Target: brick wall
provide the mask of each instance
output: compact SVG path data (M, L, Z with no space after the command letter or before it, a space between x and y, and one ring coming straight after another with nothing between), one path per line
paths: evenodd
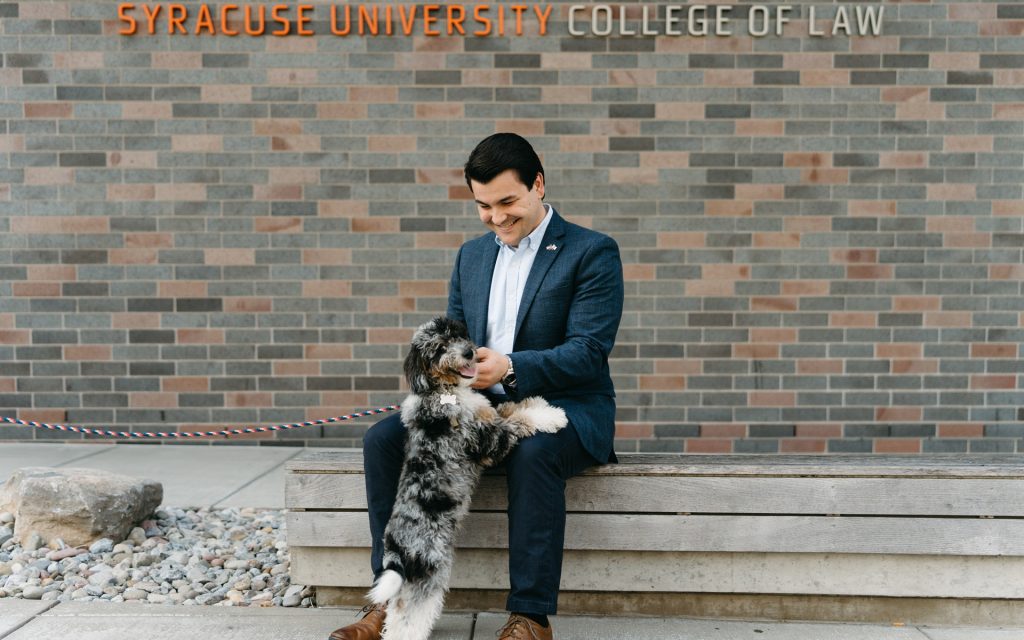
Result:
M117 1L3 1L0 14L0 415L138 430L297 422L397 402L403 395L399 361L414 326L445 308L447 276L458 245L482 231L458 170L475 142L500 129L530 137L546 163L549 201L570 219L612 235L621 245L626 277L626 309L612 363L619 396L618 450L714 452L1022 452L1024 443L1021 342L1024 210L1024 4L1013 2L886 2L882 36L808 36L811 6L827 29L840 4L796 2L785 35L744 36L746 3L733 3L734 36L569 36L567 3L556 1L542 37L537 18L526 13L523 36L332 36L326 18L329 4L315 3L314 37L118 35ZM354 445L370 420L287 432L263 443ZM4 426L2 439L64 439L67 434Z

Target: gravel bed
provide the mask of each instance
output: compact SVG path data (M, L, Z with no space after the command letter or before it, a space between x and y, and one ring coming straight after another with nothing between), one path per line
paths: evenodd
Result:
M167 605L259 606L314 607L313 588L291 584L283 510L233 509L183 509L161 506L150 520L144 521L121 542L104 538L87 547L68 547L57 539L46 546L36 534L21 542L13 539L14 517L9 513L0 513L0 596L59 602L81 601L138 602Z

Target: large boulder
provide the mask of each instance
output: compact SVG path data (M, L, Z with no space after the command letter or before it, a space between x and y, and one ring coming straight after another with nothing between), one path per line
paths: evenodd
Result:
M59 537L70 546L86 545L100 538L110 538L116 541L123 540L135 525L153 512L161 503L163 496L162 483L94 469L68 468L28 467L16 470L0 490L0 509L15 515L15 538L24 541L35 531L47 542Z

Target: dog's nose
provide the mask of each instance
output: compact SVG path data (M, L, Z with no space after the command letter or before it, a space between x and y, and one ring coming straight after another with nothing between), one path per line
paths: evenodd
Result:
M470 348L466 348L463 353L464 358L468 360L469 360L473 359L474 355L474 350Z

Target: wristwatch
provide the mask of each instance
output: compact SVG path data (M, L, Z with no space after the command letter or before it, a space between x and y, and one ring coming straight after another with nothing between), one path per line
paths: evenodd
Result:
M512 361L510 357L506 355L508 363L508 368L507 372L500 382L504 386L514 390L516 388L517 380Z

